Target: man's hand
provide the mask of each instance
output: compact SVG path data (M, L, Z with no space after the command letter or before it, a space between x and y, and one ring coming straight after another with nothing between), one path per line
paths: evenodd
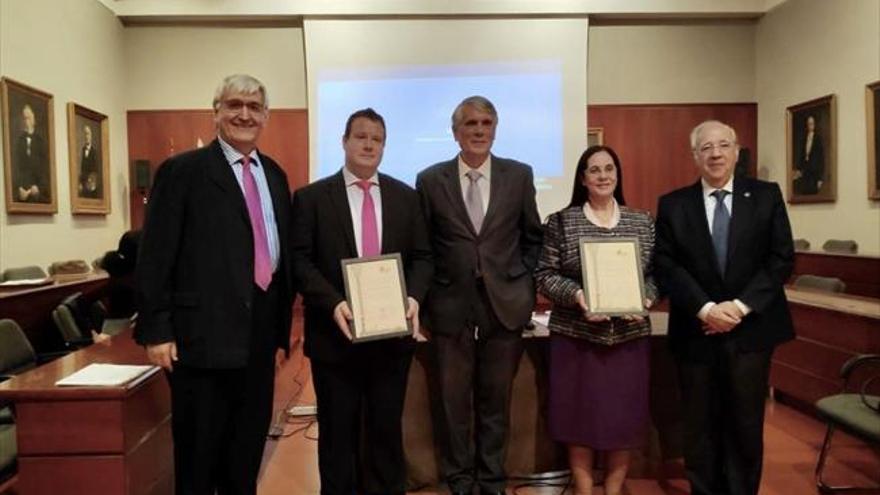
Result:
M348 322L353 319L351 311L346 301L342 301L333 309L333 318L343 335L350 341L353 339Z
M591 313L588 305L586 301L584 291L581 289L579 289L576 294L576 300L578 305L581 309L583 313L586 320L592 322L597 322L606 321L610 319L608 316L602 315L596 315Z
M424 342L428 341L428 337L427 332L420 327L419 314L419 303L413 297L408 297L408 307L405 315L407 319L411 320L413 332L413 338L418 342Z
M743 315L739 308L731 301L724 301L724 302L716 304L710 309L704 321L704 330L707 335L729 332L740 323Z
M147 345L146 347L148 358L152 363L170 372L173 371L173 363L178 360L176 342L168 342L154 345Z
M111 337L105 334L96 332L94 329L90 331L93 343L98 344L109 346L111 343Z

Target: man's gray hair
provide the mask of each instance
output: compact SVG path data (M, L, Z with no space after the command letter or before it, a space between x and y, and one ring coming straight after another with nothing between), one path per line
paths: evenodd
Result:
M706 127L713 126L720 126L729 132L732 138L733 144L737 144L737 138L735 130L730 126L718 120L707 120L694 127L690 134L690 143L692 151L697 151L698 144L697 140L700 134Z
M482 96L471 96L461 101L452 114L452 128L454 132L462 122L464 110L465 107L472 107L476 109L491 114L497 125L498 119L497 111L490 100Z
M215 111L219 110L221 102L224 96L231 93L252 94L260 93L262 97L264 109L269 109L269 101L266 89L262 82L252 76L244 74L235 74L225 77L223 80L216 88L212 105Z

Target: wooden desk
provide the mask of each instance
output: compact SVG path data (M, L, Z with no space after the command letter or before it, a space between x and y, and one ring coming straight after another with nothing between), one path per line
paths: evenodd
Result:
M779 346L773 356L769 384L786 399L794 399L794 405L805 406L807 410L812 410L814 402L818 399L838 392L842 384L839 374L841 366L850 358L858 354L869 353L880 353L880 299L841 294L835 294L788 287L786 291L794 322L796 339Z
M117 495L158 495L173 493L173 471L170 414L170 393L163 373L157 373L133 387L75 388L54 386L55 381L92 363L147 364L145 353L131 338L129 330L109 340L109 345L96 344L0 383L0 401L14 401L19 455L17 492L23 494L83 495L88 494Z
M795 257L795 265L791 281L801 274L808 274L839 278L846 283L846 293L856 295L876 298L880 298L880 256L845 254L805 251L797 251Z
M61 336L52 319L51 313L65 297L77 292L82 292L87 301L100 298L102 292L108 283L108 274L102 270L90 273L80 280L51 284L37 287L8 289L0 289L0 317L13 319L19 324L35 349L39 353L63 350L64 346Z
M539 328L534 332L525 332L524 351L512 385L509 434L505 467L509 476L524 476L537 473L568 469L568 462L564 447L550 439L546 422L548 373L549 359L547 330ZM650 403L652 424L642 449L635 450L629 473L630 478L656 478L664 475L668 461L682 456L680 399L674 364L667 347L666 334L668 315L664 313L652 313L654 332L651 337ZM402 425L408 477L408 487L412 490L425 486L432 486L440 482L438 461L439 447L435 441L442 434L438 419L440 415L434 357L428 344L419 344L409 374Z

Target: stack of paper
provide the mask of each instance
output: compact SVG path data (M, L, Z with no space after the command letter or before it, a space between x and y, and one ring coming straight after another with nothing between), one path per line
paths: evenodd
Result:
M56 382L56 386L110 387L119 386L131 382L129 386L136 384L150 376L159 370L158 366L148 365L127 365L94 363Z

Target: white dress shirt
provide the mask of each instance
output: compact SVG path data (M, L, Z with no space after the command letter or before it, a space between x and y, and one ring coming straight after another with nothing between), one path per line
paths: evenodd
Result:
M362 239L362 209L364 197L364 191L356 184L361 180L345 167L342 167L342 173L346 187L346 191L353 227L358 256L363 256ZM368 180L374 185L368 189L373 200L377 224L377 230L380 252L381 248L383 226L382 219L382 204L378 174L374 173Z

